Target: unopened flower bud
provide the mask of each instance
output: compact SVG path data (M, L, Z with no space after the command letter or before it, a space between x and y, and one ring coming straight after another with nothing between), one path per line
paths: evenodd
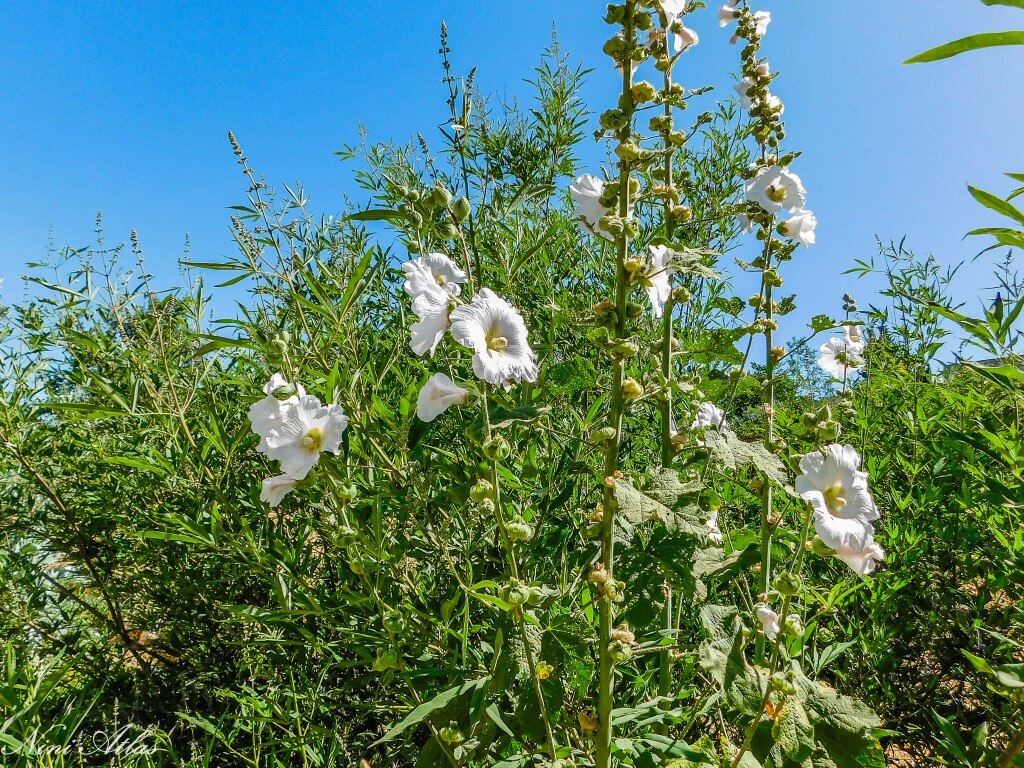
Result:
M376 658L373 663L374 670L378 672L383 672L400 669L401 666L399 656L396 650L390 648L384 649L382 648L377 650Z
M439 738L445 743L451 745L459 744L463 742L465 738L458 727L457 723L453 722L448 726L442 728L438 733Z
M627 661L632 657L633 653L632 649L629 644L619 641L613 641L609 643L609 653L614 663L623 663Z
M530 597L530 588L514 579L502 591L502 596L505 601L513 607L520 607L527 603Z
M678 206L674 206L671 210L671 215L674 220L679 223L685 223L691 220L692 216L692 209L687 206L680 205Z
M644 394L644 387L635 378L628 377L622 381L622 395L625 400L629 401L636 400Z
M800 617L795 614L789 614L786 619L782 627L783 633L790 637L798 638L803 636L804 630Z
M643 306L634 302L630 302L627 304L626 311L627 317L631 319L636 319L642 316L645 310Z
M384 615L382 622L385 629L390 633L395 634L399 634L404 631L406 624L405 618L402 614L396 611L390 611Z
M783 595L788 596L796 595L799 591L801 584L801 579L797 574L787 571L783 571L776 575L772 585L774 589Z
M636 275L643 274L645 270L645 264L641 259L634 257L630 257L624 261L623 265L626 272L631 275Z
M587 578L588 582L600 585L606 583L609 579L609 574L603 563L599 562L594 564Z
M454 203L452 211L455 218L460 222L461 222L468 218L471 212L471 206L469 201L465 196L460 196Z
M836 551L829 547L820 537L816 536L806 545L807 550L817 555L825 557L830 557L834 555Z
M622 642L631 645L636 644L635 635L626 624L623 624L618 627L612 629L609 634L610 641Z
M450 191L439 184L437 184L432 193L434 204L438 207L447 209L452 200L452 194Z
M591 441L595 443L603 443L614 439L617 433L615 428L611 426L606 426L592 431L589 436Z
M511 448L507 440L502 435L493 435L482 444L484 454L488 459L495 460L503 460L508 458L511 453Z
M656 92L654 85L646 81L642 81L633 85L630 92L634 102L638 104L646 103L654 100Z
M622 340L613 347L613 351L620 356L624 358L629 358L635 356L639 351L639 346L636 342L629 340Z
M472 487L470 491L470 497L473 501L478 503L486 499L493 497L494 487L490 481L485 479L479 479Z
M628 118L622 110L616 108L605 111L600 118L600 125L607 130L619 130L628 124Z
M489 498L483 498L479 503L479 507L482 512L486 514L493 514L496 509L496 505L493 499Z
M630 142L626 142L617 146L615 150L617 156L625 162L633 162L641 158L644 154L642 149L634 143Z
M684 286L674 289L672 296L675 303L682 305L688 303L693 295L690 290Z
M534 528L521 517L517 516L507 523L506 528L509 539L514 542L518 542L527 541L533 537L534 533Z
M338 542L342 547L347 548L355 544L358 538L355 530L348 526L342 526L338 531Z

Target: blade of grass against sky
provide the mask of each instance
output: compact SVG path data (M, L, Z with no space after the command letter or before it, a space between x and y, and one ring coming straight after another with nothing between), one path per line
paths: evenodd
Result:
M5 234L0 273L11 278L45 253L51 223L57 244L89 242L97 209L103 209L109 243L121 242L135 226L158 284L173 284L187 232L195 260L214 260L231 250L226 206L243 200L245 187L224 136L233 129L256 167L271 184L302 182L316 211L339 212L346 192L359 199L347 169L331 154L365 127L370 140L405 140L419 130L439 148L435 127L446 118L437 42L439 22L447 20L456 68L464 72L477 65L480 88L505 99L530 99L529 77L556 24L561 46L593 71L584 93L590 104L608 103L617 79L599 48L611 30L593 14L580 14L578 0L496 2L346 3L254 2L244 8L226 2L134 5L16 0L8 5L0 41L0 215ZM786 288L800 294L800 311L788 318L781 336L795 335L812 314L836 311L844 290L866 297L870 286L842 274L855 260L875 253L875 239L907 239L908 246L950 262L972 257L984 245L961 237L970 229L994 222L966 193L967 182L998 192L1009 187L999 174L1024 170L1024 151L1016 129L1024 119L1024 80L1013 75L1024 65L1024 48L985 51L930 65L905 66L900 63L915 53L971 32L1020 27L1024 12L961 0L930 0L925 13L917 4L764 0L774 19L765 46L774 69L782 73L774 87L785 102L790 145L803 151L800 168L819 222L818 246L797 255L809 268L794 270ZM734 68L739 55L715 23L713 7L692 17L702 42L678 70L687 88L708 84L704 75ZM989 283L989 256L961 272L961 294L970 298ZM604 148L588 142L580 150L592 167L604 158ZM732 96L731 83L721 78L710 83ZM5 299L23 290L8 278Z

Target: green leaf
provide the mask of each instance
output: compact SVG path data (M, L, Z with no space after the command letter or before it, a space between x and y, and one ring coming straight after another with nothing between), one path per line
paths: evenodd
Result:
M905 61L904 64L923 63L932 62L955 56L968 51L991 47L1024 44L1024 31L1008 31L1004 32L975 34L934 48L917 55Z
M340 220L345 221L373 221L402 219L406 218L406 215L397 210L387 209L368 209L345 216Z
M1020 224L1024 225L1024 213L1011 204L993 194L969 185L968 189L973 197L979 202L987 208L1014 220Z
M484 685L491 679L488 675L484 677L469 681L441 692L428 701L422 703L418 706L382 737L371 746L376 746L392 740L411 727L420 723L431 714L444 707L458 697L468 692Z
M1024 0L981 0L982 3L988 6L995 6L997 5L1014 7L1024 9Z

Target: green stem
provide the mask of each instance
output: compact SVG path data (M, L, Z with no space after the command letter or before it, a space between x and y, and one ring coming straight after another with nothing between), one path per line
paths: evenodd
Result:
M609 424L614 430L614 435L607 445L605 460L604 514L601 547L601 562L606 570L608 579L614 578L614 523L616 499L610 478L617 472L623 417L623 385L624 362L620 356L616 356L613 363L612 384ZM614 663L610 651L610 636L613 624L613 608L611 600L606 596L602 596L599 603L599 639L598 726L595 760L595 768L609 768L613 733L611 718L614 686ZM626 52L622 65L623 91L623 106L628 108L629 118L626 124L617 134L620 146L629 142L632 134L632 74L631 57L635 43L632 18L636 7L634 0L627 0L625 7L624 37L626 42ZM616 338L624 338L626 330L628 291L628 276L625 266L629 245L629 235L626 229L617 238L617 256L615 294L616 320ZM630 177L630 163L622 159L619 164L619 180L618 215L624 225L631 212L629 183Z
M673 327L674 295L670 293L664 308L661 361L661 371L665 387L661 404L661 463L663 468L671 467L673 458L672 389L670 385L673 374ZM659 661L659 679L658 692L661 697L668 697L672 687L672 650L668 648L662 650ZM673 621L673 597L671 584L665 583L665 605L663 611L663 628L668 638L676 628ZM671 190L673 184L673 160L670 143L666 132L663 143L665 155L663 168L665 186ZM666 240L671 241L673 233L672 201L666 197L663 208L663 220ZM671 92L672 80L672 70L670 65L664 72L664 91L666 95ZM672 106L666 98L663 112L668 119L672 117ZM665 44L667 53L670 32L667 26L672 20L665 18ZM658 730L667 735L668 724L662 724Z
M771 236L766 239L764 251L764 268L763 272L764 292L765 342L766 368L765 397L767 426L765 437L765 445L771 452L774 439L775 368L777 364L772 353L773 343L773 331L771 325L773 321L772 290L773 286L764 275L771 269ZM760 585L760 593L765 594L770 590L772 565L771 544L774 531L773 498L773 487L766 478L761 478L764 484L762 492L761 564ZM759 664L765 660L765 637L759 634L756 646L755 655Z

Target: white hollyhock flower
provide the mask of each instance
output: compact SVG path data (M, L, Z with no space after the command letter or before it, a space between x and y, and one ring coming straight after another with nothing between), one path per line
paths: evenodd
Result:
M468 390L459 387L446 375L442 373L437 373L430 377L418 394L416 416L424 422L430 422L453 405L464 405L468 396Z
M860 470L861 458L851 445L831 444L807 454L802 458L799 465L801 473L795 480L795 489L802 498L813 502L813 497L821 496L825 505L824 509L835 518L846 520L860 520L866 523L879 518L879 511L868 488L868 474Z
M771 14L767 11L758 11L753 14L757 36L762 37L766 34L768 27L771 21Z
M717 509L709 512L708 520L706 522L709 529L708 537L711 541L719 544L723 542L723 535L719 526L718 521L719 513Z
M266 436L280 421L286 405L297 402L298 398L304 396L305 392L301 384L290 384L281 373L275 373L263 388L265 397L251 405L248 414L251 424L251 430L261 438L258 450L262 453L266 452Z
M801 209L794 212L792 218L782 224L782 231L784 235L794 240L805 247L815 244L817 220L812 211Z
M339 453L343 433L349 420L340 405L323 406L315 396L303 396L285 408L281 421L266 436L267 457L280 462L282 473L296 480L304 479L312 467L318 462L321 452Z
M753 102L749 92L755 85L753 79L746 75L741 81L737 83L734 87L739 97L741 109L750 110Z
M687 0L659 0L659 4L670 24L675 19L687 12Z
M672 253L665 245L649 246L651 256L644 274L644 285L652 307L652 314L655 319L662 318L664 311L664 307L671 294L671 283L672 271L669 265Z
M750 217L745 214L737 214L735 217L741 228L742 233L749 234L753 231L753 223Z
M695 418L691 426L691 430L695 430L699 429L712 427L719 430L727 428L728 424L723 410L719 408L714 404L709 402L704 402L699 407Z
M279 506L284 497L294 489L297 485L298 481L286 474L265 478L262 482L262 488L260 496L260 500L268 504L272 507Z
M519 311L488 288L483 288L474 298L470 304L457 307L451 314L451 333L456 342L474 351L473 362L474 373L479 378L494 385L509 386L513 383L536 380L539 372L535 355L528 342L528 331Z
M799 177L787 169L777 165L760 168L754 177L746 182L745 190L748 198L758 204L767 211L772 213L784 210L792 212L803 208L806 202L806 192Z
M865 362L863 357L864 347L863 338L858 326L845 326L844 331L844 338L831 338L819 348L820 356L818 362L820 367L832 377L840 380L845 379L850 371L862 368Z
M762 623L762 630L769 640L773 640L778 636L781 631L778 614L763 603L760 603L755 606L755 612L756 618Z
M462 270L445 254L434 252L402 265L407 278L404 287L405 291L414 298L427 290L427 281L432 280L435 285L452 295L458 295L461 291L461 284L467 283L467 273Z
M696 31L685 26L680 19L678 22L678 31L673 31L673 40L676 52L684 51L698 44L699 42L699 36Z
M810 503L817 536L825 545L833 550L834 556L840 559L859 575L864 576L874 573L877 563L884 560L885 552L875 540L873 526L864 518L846 518L837 516L829 505L826 495L817 491L801 494Z
M594 232L609 235L607 231L600 228L599 221L610 212L601 204L600 200L605 188L605 183L598 177L588 174L584 174L577 178L569 189L574 205L578 227L583 234L590 234Z
M407 276L406 289L414 296L412 308L419 321L411 326L410 347L416 355L433 354L449 325L448 309L450 294L438 284L430 268L425 262L418 260L402 265Z
M866 348L863 336L859 325L849 325L844 327L845 340L848 346L858 354L863 354Z
M718 12L718 18L719 26L723 28L727 26L731 22L735 21L738 15L738 11L734 8L732 4L728 4L721 6Z

